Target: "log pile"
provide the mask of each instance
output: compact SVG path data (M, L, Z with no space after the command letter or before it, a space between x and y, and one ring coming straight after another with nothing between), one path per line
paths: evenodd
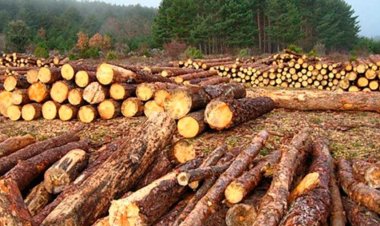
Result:
M68 62L69 59L66 57L58 56L54 56L46 59L42 58L38 58L34 56L26 54L16 53L15 53L5 54L5 53L0 56L0 68L3 67L17 68L38 67L42 67L46 66L50 67L63 65L64 63Z

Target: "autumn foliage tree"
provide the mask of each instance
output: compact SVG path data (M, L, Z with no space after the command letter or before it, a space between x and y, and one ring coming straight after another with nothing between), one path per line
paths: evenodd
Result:
M76 46L79 50L83 50L82 51L87 49L89 45L89 39L88 35L83 32L79 32L77 35L77 41Z

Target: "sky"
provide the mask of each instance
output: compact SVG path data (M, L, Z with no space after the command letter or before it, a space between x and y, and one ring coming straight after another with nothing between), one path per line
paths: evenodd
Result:
M380 0L344 0L351 5L355 11L355 13L358 17L359 23L361 28L360 35L368 37L380 37ZM139 4L143 6L154 7L158 7L161 1L162 0L102 0L102 1L110 3L122 5Z

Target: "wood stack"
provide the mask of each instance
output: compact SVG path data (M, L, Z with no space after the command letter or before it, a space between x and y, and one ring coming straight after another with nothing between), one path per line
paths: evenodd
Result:
M42 58L38 58L34 56L26 54L16 53L13 53L9 54L2 54L0 57L0 69L3 65L3 67L25 68L32 67L42 67L46 66L50 67L63 65L64 63L68 62L69 59L66 57L58 56L54 56L46 59Z

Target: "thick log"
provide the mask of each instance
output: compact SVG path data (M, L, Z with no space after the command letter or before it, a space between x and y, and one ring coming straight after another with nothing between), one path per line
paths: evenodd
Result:
M124 101L123 102L121 108L121 113L124 115L122 116L128 117L141 116L144 112L144 104L140 99L132 97L133 98L129 98Z
M246 171L239 177L235 179L229 184L224 192L226 199L229 203L235 204L241 202L260 182L264 173L268 167L272 167L277 164L281 157L281 151L275 151L270 154L264 158L256 165L247 171Z
M121 104L116 101L111 99L107 100L105 100L100 103L97 108L100 118L106 120L114 118L120 115L121 111L120 105Z
M78 119L82 122L86 123L90 123L96 119L98 115L97 110L91 105L87 105L80 107L80 109L78 111Z
M346 219L346 215L344 209L340 192L340 189L336 178L335 171L335 164L333 160L329 163L331 164L330 169L331 167L330 183L331 203L331 204L330 225L337 226L345 226L347 222Z
M25 199L25 203L31 215L34 216L42 210L47 204L53 200L53 195L48 192L45 187L43 182L41 182L32 189L26 197Z
M0 204L0 212L1 216L0 221L0 225L12 225L29 226L33 226L32 218L24 202L21 194L16 184L13 180L9 179L0 179L0 199L2 200Z
M177 126L179 134L185 138L193 138L200 134L205 130L206 126L205 122L204 121L204 110L194 112L187 115L179 120L178 119Z
M77 88L69 91L68 96L68 101L71 105L76 106L78 106L82 104L83 102L83 90L78 88Z
M313 186L313 182L310 183L303 181L299 184L307 185L300 190L302 190L292 203L288 212L283 219L281 225L297 225L302 224L309 225L313 224L320 225L324 225L328 224L328 218L330 211L331 197L329 189L329 185L331 172L331 163L333 160L330 154L327 142L319 138L313 143L313 161L308 175L317 173L317 184Z
M75 134L79 131L75 130L59 136L54 137L46 140L37 142L33 144L27 146L10 155L0 158L0 174L3 174L9 170L16 165L18 161L25 160L44 152L44 151L67 144L67 143L77 141L79 140L79 137Z
M16 151L25 147L36 142L35 138L33 136L29 135L26 135L22 136L18 136L9 138L4 141L0 143L0 157L6 156L11 154L12 153L16 152Z
M28 94L26 89L20 89L12 92L12 104L15 105L22 105L26 104L30 102Z
M375 163L371 163L366 161L360 160L353 160L353 164L352 166L355 178L356 179L360 181L365 183L371 187L376 189L380 187L380 162Z
M28 87L28 93L29 99L38 103L40 103L46 100L49 96L49 92L48 88L45 84L39 82L35 83L34 83Z
M144 108L144 115L149 118L156 113L160 112L164 112L165 111L163 107L159 106L155 101L149 101L145 103Z
M141 176L146 172L153 160L155 155L166 146L170 142L175 131L175 122L163 112L148 120L140 127L136 133L131 135L131 139L129 139L121 145L119 149L110 156L102 165L102 166L89 176L73 194L69 194L46 218L41 225L67 225L67 223L78 225L87 225L95 222L99 217L103 215L110 205L111 200L120 196L131 188Z
M48 168L52 164L57 161L70 151L76 149L80 148L84 150L88 149L88 141L77 141L79 142L74 142L58 147L53 148L45 151L44 152L24 161L19 161L16 166L9 171L3 176L6 178L10 178L14 180L17 184L20 190L24 189L28 186L30 182L37 177Z
M226 215L226 224L229 226L249 226L253 224L256 217L257 216L257 212L254 206L246 204L240 203L242 204L236 204L231 207L228 211Z
M5 90L10 92L16 89L17 88L24 89L28 87L29 85L29 84L26 80L26 79L23 75L19 75L17 76L10 76L6 77L5 82L4 80L3 86Z
M380 214L380 191L370 187L354 179L353 170L351 164L348 160L340 159L338 162L338 176L341 186L347 195L354 201L363 206L364 206L370 210Z
M67 81L56 81L52 86L50 91L50 95L51 99L58 103L62 103L67 100L70 89L72 89L73 86Z
M110 97L115 100L124 100L130 97L135 95L136 90L136 86L135 84L119 83L115 83L111 85L110 90Z
M3 115L7 117L7 111L8 107L12 105L12 93L7 91L0 91L0 115Z
M364 225L369 226L375 226L380 225L380 219L377 214L360 205L357 204L348 198L344 196L343 201L344 207L347 217L348 220L352 226L360 226Z
M32 84L38 82L38 69L31 69L27 71L26 75L26 79L28 83Z
M30 103L23 106L21 110L21 114L22 118L26 121L31 121L40 118L42 115L42 108L41 104L34 103Z
M359 93L353 92L332 92L328 91L298 90L285 90L253 89L248 95L253 97L260 96L264 96L272 98L276 105L275 107L306 111L304 110L317 110L356 111L369 111L380 112L380 93L374 92Z
M223 192L228 185L233 179L241 174L249 165L258 154L260 150L263 146L269 135L266 131L261 131L253 140L249 147L243 150L236 158L229 167L218 179L215 183L195 206L194 208L180 225L182 226L189 225L202 225L207 219L210 215L213 209L217 209L221 202L223 198Z
M92 82L84 89L83 94L83 98L87 103L92 104L97 104L103 101L107 98L109 93L108 89L97 82Z
M196 158L196 152L194 147L189 141L185 139L180 139L182 140L178 140L176 143L172 145L172 148L169 154L170 160L176 163L180 163L181 164L194 159Z
M38 72L38 79L41 83L50 84L51 84L57 81L61 78L61 74L59 69L57 68L52 68L42 67L44 68L40 68Z
M80 70L82 71L78 71L75 75L75 84L79 87L83 88L85 87L92 82L96 81L96 75L95 71L86 71Z
M88 157L89 157L85 151L80 149L75 149L70 151L58 161L51 166L44 174L44 185L47 191L53 194L57 194L63 191L67 185L71 183L87 165L88 161Z
M271 185L266 195L262 198L255 222L253 225L266 225L270 226L278 225L288 207L287 201L289 194L289 190L294 178L296 169L305 162L307 154L310 150L311 142L310 144L309 129L301 130L297 135L295 135L290 143L281 147L282 155L279 163L278 163L276 172L274 173Z
M59 119L63 121L69 121L73 119L77 116L78 110L78 108L69 104L65 104L67 105L61 105L58 112Z
M72 80L77 73L78 72L82 70L83 71L88 71L92 72L96 71L96 67L90 65L78 64L73 64L65 63L61 68L61 76L66 80Z
M246 90L244 86L244 85L237 83L229 83L227 84L211 85L204 88L206 93L213 99L222 97L229 98L240 99L246 97Z
M46 101L42 106L42 115L44 119L46 119L51 120L56 118L58 114L58 111L61 105L60 104L53 101Z
M212 129L220 130L227 129L242 123L254 119L263 115L273 110L275 106L273 100L269 98L265 97L260 97L256 98L230 99L221 99L221 98L212 100L207 106L205 112L205 120Z

